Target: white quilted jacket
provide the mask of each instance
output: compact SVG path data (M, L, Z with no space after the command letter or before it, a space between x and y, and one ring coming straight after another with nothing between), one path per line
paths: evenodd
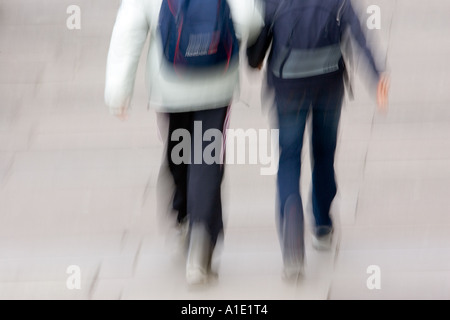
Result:
M239 74L237 65L227 73L215 72L182 79L178 77L170 77L165 70L166 65L162 59L161 41L157 29L159 11L162 0L122 0L113 31L107 60L105 94L105 103L109 107L111 114L118 114L122 107L130 108L139 60L146 41L150 41L147 57L146 72L146 82L149 94L149 105L159 112L181 112L216 108L228 105L232 99L239 85ZM243 48L245 43L251 43L258 35L263 24L262 7L257 0L228 0L231 9L237 35Z

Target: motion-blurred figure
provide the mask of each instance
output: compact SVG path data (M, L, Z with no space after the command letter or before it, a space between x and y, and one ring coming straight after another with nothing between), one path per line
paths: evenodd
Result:
M255 44L247 52L250 65L261 69L264 55L272 43L267 68L268 85L274 90L277 121L280 132L279 142L280 150L277 184L279 207L279 232L284 264L284 275L288 278L297 277L303 273L304 263L304 230L303 207L299 185L301 166L301 154L305 126L308 116L312 116L312 130L311 139L313 168L312 177L312 200L315 225L313 243L316 249L325 250L331 247L333 231L333 222L330 216L330 207L337 192L334 167L334 163L338 129L344 94L344 81L346 70L341 45L344 34L349 30L361 49L370 66L370 76L378 83L377 96L379 108L383 111L387 106L388 80L384 73L384 66L377 65L350 0L267 0L265 8L265 26Z
M112 114L122 119L126 119L133 91L136 72L142 49L150 33L150 42L146 68L150 100L149 104L160 114L164 114L169 120L166 142L166 161L175 185L173 208L177 214L177 222L181 228L188 229L188 252L186 268L186 279L189 284L201 284L206 282L211 274L211 259L219 237L223 230L221 188L224 166L223 161L206 161L203 156L212 139L207 132L219 132L221 136L215 135L213 158L224 155L222 136L226 128L231 101L239 83L239 43L256 38L263 24L263 17L254 0L123 0L113 30L107 65L105 100Z

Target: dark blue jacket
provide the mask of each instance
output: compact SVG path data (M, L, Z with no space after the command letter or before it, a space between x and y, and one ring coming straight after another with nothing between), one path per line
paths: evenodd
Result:
M284 84L289 86L296 85L314 85L336 77L343 77L346 67L340 49L340 43L345 32L349 30L369 64L371 76L375 81L379 80L383 67L377 66L371 49L368 45L360 21L353 8L350 0L265 0L265 26L273 25L273 41L268 63L268 83L278 87ZM304 57L303 51L308 53L305 58L298 58L301 62L310 59L313 65L321 54L309 54L318 48L336 48L340 52L334 55L335 59L334 66L330 65L329 72L320 75L314 74L310 76L306 72L304 77L296 78L294 74L291 79L283 79L278 71L285 61L281 58L283 47L289 39L295 37L294 41L299 49L298 57ZM323 31L319 32L319 25L323 24L328 14L332 17L326 29L326 36L323 35ZM291 32L294 27L303 31L293 36ZM301 5L302 10L293 10ZM298 67L298 63L292 65L294 69Z

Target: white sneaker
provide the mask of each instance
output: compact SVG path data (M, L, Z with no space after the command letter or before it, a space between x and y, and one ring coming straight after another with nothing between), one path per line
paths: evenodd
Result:
M328 251L332 249L333 235L333 229L330 227L321 226L316 228L316 231L312 239L312 244L315 249L319 251Z
M204 285L208 283L208 274L205 269L202 268L197 266L198 267L196 267L191 266L186 269L186 279L187 283L191 286Z
M188 236L189 222L180 222L182 223L177 223L172 226L168 230L167 234L166 243L167 249L170 254L171 258L176 265L180 265L180 264L185 263L187 257L188 251L188 247L189 243L188 240Z
M305 247L304 242L304 231L303 210L302 210L300 198L293 197L288 199L285 206L284 219L282 225L282 252L284 268L283 269L283 279L290 281L295 281L304 274Z
M209 236L205 228L200 225L194 225L191 230L188 255L186 267L186 280L189 285L202 285L207 283L208 281L209 272L211 265L212 248Z
M302 262L294 263L285 263L284 265L282 277L285 281L290 281L288 282L296 281L300 278L304 276L305 271L304 269L304 265L303 260Z
M177 251L185 257L186 257L188 251L189 227L189 223L187 220L177 224L176 229L177 247Z

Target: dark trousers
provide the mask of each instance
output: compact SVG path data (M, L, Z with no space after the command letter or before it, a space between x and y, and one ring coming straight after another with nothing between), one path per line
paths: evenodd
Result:
M175 192L173 202L173 209L178 212L178 221L181 222L188 217L190 225L197 223L202 223L208 231L211 237L211 242L215 244L219 235L223 230L223 225L221 195L221 187L224 171L224 164L220 163L206 164L202 156L201 163L198 163L198 158L194 160L194 150L200 150L200 144L202 153L212 141L199 141L206 131L210 129L219 129L223 135L225 129L224 127L228 111L228 107L209 110L180 113L169 113L169 129L167 155L167 159L170 171L174 179L175 185ZM172 151L181 141L172 141L173 133L178 129L183 129L188 131L191 138L191 145L189 158L191 159L190 163L175 164L172 158ZM195 122L201 122L201 132L194 132ZM219 146L224 146L221 142Z
M338 126L340 117L344 91L342 77L337 77L328 80L321 85L293 87L280 93L276 91L276 103L279 128L280 132L279 143L280 148L279 167L277 181L280 221L283 222L285 212L290 212L292 208L286 208L286 203L296 203L297 214L303 216L303 211L300 190L301 154L305 127L308 116L312 116L311 152L312 169L312 194L313 212L316 226L332 226L330 215L330 207L337 191L335 176L334 165ZM296 201L289 201L292 197Z

